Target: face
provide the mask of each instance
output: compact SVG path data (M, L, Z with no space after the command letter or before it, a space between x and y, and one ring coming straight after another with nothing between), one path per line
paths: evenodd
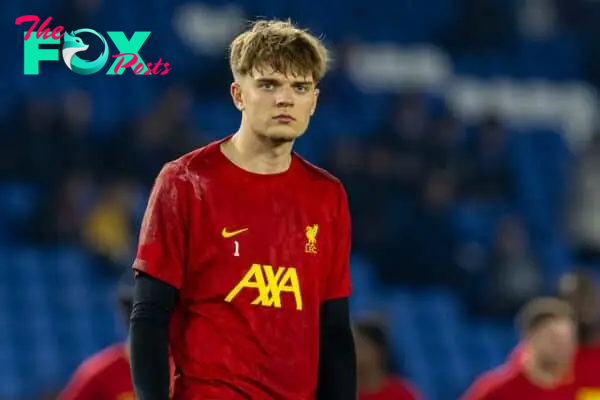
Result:
M359 373L363 372L363 373L369 370L379 368L381 361L381 357L379 349L369 340L358 332L355 332L355 341L357 360L357 366Z
M278 141L291 141L302 135L306 130L316 107L319 92L312 77L287 75L267 69L262 71L255 70L252 74L240 77L231 85L231 92L235 105L242 113L243 124L248 124L251 130L261 136Z
M544 359L550 361L562 363L569 363L574 355L577 344L576 331L574 322L568 318L555 318L544 323L530 336L530 344L532 349Z

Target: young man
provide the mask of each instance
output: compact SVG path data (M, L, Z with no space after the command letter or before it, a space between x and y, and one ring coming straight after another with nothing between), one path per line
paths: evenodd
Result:
M357 356L357 369L359 400L417 400L421 397L408 381L396 375L391 360L391 351L386 334L380 324L374 321L365 320L355 324L354 328Z
M600 318L600 305L598 289L593 277L587 270L579 269L564 275L561 279L559 285L559 295L562 299L570 304L574 311L577 325L577 332L579 344L575 364L575 374L581 391L589 396L593 393L600 398L600 352L599 328Z
M566 302L552 298L536 299L525 305L518 318L522 334L522 352L517 358L513 357L504 365L479 377L463 397L464 400L552 400L575 399L577 388L572 369L577 342L572 309Z
M230 47L230 63L234 79L230 89L234 104L241 113L241 126L235 134L166 164L157 178L142 225L137 256L133 267L137 271L131 327L132 372L137 400L165 400L168 396L168 348L172 351L177 370L174 398L178 400L223 399L347 400L356 399L356 359L347 301L351 292L349 271L350 223L345 189L337 179L291 152L294 141L304 133L317 104L317 84L325 72L329 55L317 38L285 21L259 21L233 41Z
M131 378L129 360L125 343L118 343L103 350L84 361L74 374L66 387L59 396L59 400L133 400L133 386ZM133 274L129 270L120 281L118 289L119 306L128 323L132 307L133 285Z

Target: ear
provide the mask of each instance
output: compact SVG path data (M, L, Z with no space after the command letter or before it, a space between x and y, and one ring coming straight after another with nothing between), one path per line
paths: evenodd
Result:
M320 90L319 89L315 89L314 94L314 98L313 103L310 114L312 116L314 115L318 101Z
M230 92L233 102L235 106L239 111L243 111L244 109L244 104L241 85L237 82L234 81L230 86Z

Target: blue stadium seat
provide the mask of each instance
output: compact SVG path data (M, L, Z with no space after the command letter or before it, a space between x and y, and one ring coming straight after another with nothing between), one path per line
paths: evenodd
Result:
M358 316L375 312L381 308L380 303L380 297L378 281L375 275L375 270L371 264L361 256L354 254L351 259L351 270L353 286L353 295L351 298L351 311L354 316Z
M124 337L124 324L116 309L115 276L99 269L89 255L74 248L40 249L5 245L10 240L15 241L14 228L26 221L40 201L36 189L19 182L0 183L0 271L0 366L0 397L19 398L35 395L36 388L63 384L80 361L96 351ZM428 399L454 400L478 372L503 362L517 341L511 326L487 321L465 321L458 299L450 291L432 288L421 291L387 288L377 278L373 265L356 253L351 262L355 290L351 303L353 317L383 311L388 319L395 358ZM94 103L93 126L98 133L120 133L117 127L142 112L150 110L168 84L212 72L215 65L223 66L224 52L215 56L194 54L174 29L173 11L187 0L151 0L144 3L144 13L133 3L108 0L91 18L95 30L152 30L152 34L142 53L145 62L155 62L159 57L173 65L170 75L157 77L133 77L130 70L122 77L80 76L67 69L63 63L43 63L41 76L23 76L22 41L7 40L6 54L18 54L0 66L4 78L0 88L0 117L9 115L21 99L31 96L54 98L71 89L89 90ZM557 231L556 216L563 209L571 155L561 132L533 130L519 131L509 152L517 174L518 204L465 202L458 205L454 220L460 241L490 246L498 217L515 210L523 215L546 276L556 276L572 263L567 240ZM367 43L392 41L397 44L424 43L437 36L460 16L462 4L457 0L399 0L386 3L308 0L304 3L291 3L278 0L242 0L236 3L249 16L289 16L319 33L325 33L329 45L356 38ZM565 31L544 40L526 40L515 35L504 48L483 52L459 52L452 61L455 77L470 76L484 77L547 78L556 81L580 77L585 42ZM391 102L390 94L363 93L341 69L336 69L323 81L320 105L307 135L298 141L297 151L315 163L323 158L327 142L340 136L366 137L376 131ZM224 91L222 96L200 93L194 105L193 119L207 140L215 139L238 129L239 114ZM23 3L8 0L0 3L0 15L16 16L25 14L52 15L58 3L33 0ZM445 103L444 93L426 98L432 118L452 107ZM398 226L411 211L405 202L393 203L390 219ZM135 226L139 226L146 202L147 192L138 201ZM0 31L11 39L20 28L6 25ZM493 0L504 7L515 7L516 0ZM202 3L220 8L220 0L209 0Z
M38 195L35 188L21 183L16 182L14 183L4 183L0 184L0 226L3 223L14 223L23 222L32 212L37 203Z

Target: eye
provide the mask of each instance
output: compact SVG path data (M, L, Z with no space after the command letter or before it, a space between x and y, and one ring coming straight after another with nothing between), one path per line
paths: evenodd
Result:
M271 90L274 89L274 84L270 82L262 82L259 84L259 88L267 90Z
M302 93L306 93L309 89L307 85L297 85L295 88L297 92Z

